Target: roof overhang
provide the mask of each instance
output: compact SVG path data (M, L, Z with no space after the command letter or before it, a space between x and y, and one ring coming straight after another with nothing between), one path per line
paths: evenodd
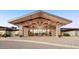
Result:
M71 23L72 21L69 20L55 15L53 15L49 13L40 11L41 12L35 12L28 15L23 16L19 18L13 19L15 20L8 22L15 25L28 20L40 17L51 20L53 21L61 24L64 25Z
M74 31L79 31L79 28L61 28L62 33L63 32Z

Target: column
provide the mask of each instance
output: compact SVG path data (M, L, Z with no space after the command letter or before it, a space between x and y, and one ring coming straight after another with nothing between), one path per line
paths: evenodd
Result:
M52 29L51 31L51 35L54 36L55 36L55 29Z
M22 36L23 36L23 26L21 25L19 25L19 35Z
M57 24L56 27L56 36L57 38L60 34L60 30L61 32L60 28L60 24Z
M28 35L28 28L24 27L24 36L27 37Z

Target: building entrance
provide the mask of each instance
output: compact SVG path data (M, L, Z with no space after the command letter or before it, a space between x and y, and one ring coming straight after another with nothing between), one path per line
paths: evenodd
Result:
M50 29L31 29L28 31L28 35L31 36L51 36L51 32Z

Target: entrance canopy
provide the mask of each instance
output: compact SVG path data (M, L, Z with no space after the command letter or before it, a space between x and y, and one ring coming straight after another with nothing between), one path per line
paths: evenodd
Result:
M53 21L51 22L60 23L61 25L65 25L70 23L73 22L69 20L55 15L42 11L36 11L38 12L34 12L30 14L17 18L9 22L10 23L15 24L13 25L21 24L23 22L37 18L41 18L49 20Z
M67 24L71 23L72 21L69 20L55 15L50 14L46 12L41 11L37 11L37 12L32 13L28 15L26 15L22 17L21 17L9 22L10 23L11 23L18 26L19 28L20 34L24 36L57 36L61 34L60 31L60 27Z

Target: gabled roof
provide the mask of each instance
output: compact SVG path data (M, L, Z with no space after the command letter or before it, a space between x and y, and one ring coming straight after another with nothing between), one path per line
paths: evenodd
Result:
M60 23L64 25L71 23L72 21L69 20L62 17L57 16L43 11L37 11L32 13L31 13L21 17L15 19L9 22L10 23L14 24L18 24L18 23L26 21L32 19L39 17L40 17L52 20L53 21Z

